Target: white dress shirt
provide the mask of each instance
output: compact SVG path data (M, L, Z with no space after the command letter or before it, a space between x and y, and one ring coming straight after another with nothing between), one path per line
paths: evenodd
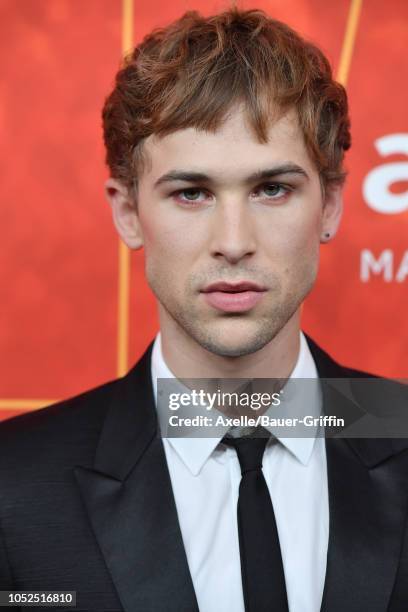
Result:
M244 612L237 520L237 502L241 473L236 451L221 444L222 433L218 438L162 438L173 490L187 560L200 612ZM321 604L326 570L329 524L328 493L325 442L323 437L279 437L279 431L273 431L279 443L268 442L263 459L263 471L273 503L280 543L290 612L319 612ZM305 338L301 333L299 356L290 378L318 379L318 373ZM175 378L163 359L160 334L157 335L152 352L152 378L157 406L157 378ZM320 385L316 384L303 410L305 414L320 415L322 406Z

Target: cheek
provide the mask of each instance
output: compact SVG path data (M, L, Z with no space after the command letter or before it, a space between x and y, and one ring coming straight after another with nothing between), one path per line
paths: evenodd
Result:
M175 223L174 218L167 218L159 212L156 216L147 218L141 216L141 222L143 230L146 272L149 283L153 284L158 282L162 285L170 283L176 285L190 272L192 264L202 251L202 235L194 230L194 224L185 224Z
M294 242L292 252L293 264L298 274L299 279L307 283L313 283L316 278L318 269L320 248L320 215L318 212L315 216L311 217L304 221L299 229L296 240Z
M178 207L170 201L164 200L150 200L145 197L140 208L140 222L143 234L146 253L150 254L165 254L173 259L181 257L195 257L196 253L204 248L208 237L208 218L199 211L188 211Z
M146 257L153 257L156 259L163 260L164 265L168 260L175 261L192 261L201 250L199 237L196 238L192 231L188 231L172 230L161 226L149 228L147 232L144 232L144 244Z
M319 251L320 236L319 229L320 218L318 212L312 215L288 215L288 218L278 220L274 223L264 225L258 228L261 235L265 252L269 254L269 257L276 261L286 262L290 268L293 263L300 265L305 265L311 259L315 259Z

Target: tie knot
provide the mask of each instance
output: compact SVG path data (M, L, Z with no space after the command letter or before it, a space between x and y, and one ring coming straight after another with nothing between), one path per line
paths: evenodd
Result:
M262 469L262 461L263 455L268 439L266 438L256 438L247 436L249 437L242 437L238 438L230 437L224 437L222 441L228 446L235 448L241 468L241 474L243 475L248 472Z

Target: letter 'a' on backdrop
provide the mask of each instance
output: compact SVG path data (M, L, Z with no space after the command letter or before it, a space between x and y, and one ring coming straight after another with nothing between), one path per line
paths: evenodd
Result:
M100 114L105 96L109 93L122 55L155 26L165 25L190 8L211 15L229 4L202 0L181 1L89 0L80 3L73 0L3 0L0 11L2 68L0 94L2 201L2 244L0 264L2 295L0 314L0 419L41 407L122 375L139 357L157 330L156 305L143 277L143 253L130 254L118 242L102 189L106 176ZM408 168L407 79L408 2L393 0L392 9L382 0L261 0L236 3L243 8L260 8L287 23L318 44L328 55L338 79L348 88L351 110L353 145L345 160L349 175L345 192L345 212L341 229L335 240L322 248L321 265L317 286L303 308L303 329L340 361L353 367L392 377L408 378L408 324L407 307L408 273Z

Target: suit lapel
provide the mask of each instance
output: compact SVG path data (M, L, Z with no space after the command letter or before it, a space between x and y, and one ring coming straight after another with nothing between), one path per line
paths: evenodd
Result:
M365 465L353 451L349 440L335 439L326 439L329 494L329 504L330 520L326 580L322 608L323 612L359 612L364 609L373 612L386 612L388 605L397 571L406 514L406 497L404 481L392 461L385 461L376 466Z
M117 382L101 434L93 467L77 466L74 473L98 543L125 612L193 611L198 609L184 549L162 441L158 435L150 371L150 348L136 367L124 378Z
M199 611L187 563L162 442L158 435L151 382L149 349L141 360L126 376L115 383L111 403L101 433L93 466L77 466L74 472L96 538L125 612L173 612L188 612ZM358 439L326 439L329 492L330 523L326 578L321 612L337 612L386 611L397 571L407 503L405 491L406 455L407 441ZM321 378L343 378L352 374L334 362L309 339L308 341ZM330 387L324 393L324 406L326 413L336 414L339 398ZM348 410L342 398L342 410Z
M365 609L374 612L386 612L396 577L398 566L407 508L406 479L407 462L406 453L398 454L408 448L408 440L349 438L326 438L326 445L330 519L326 577L321 612L360 612ZM363 406L358 406L323 381L324 412L330 414L354 414L357 418L366 412ZM321 378L345 378L353 374L340 366L308 339Z

